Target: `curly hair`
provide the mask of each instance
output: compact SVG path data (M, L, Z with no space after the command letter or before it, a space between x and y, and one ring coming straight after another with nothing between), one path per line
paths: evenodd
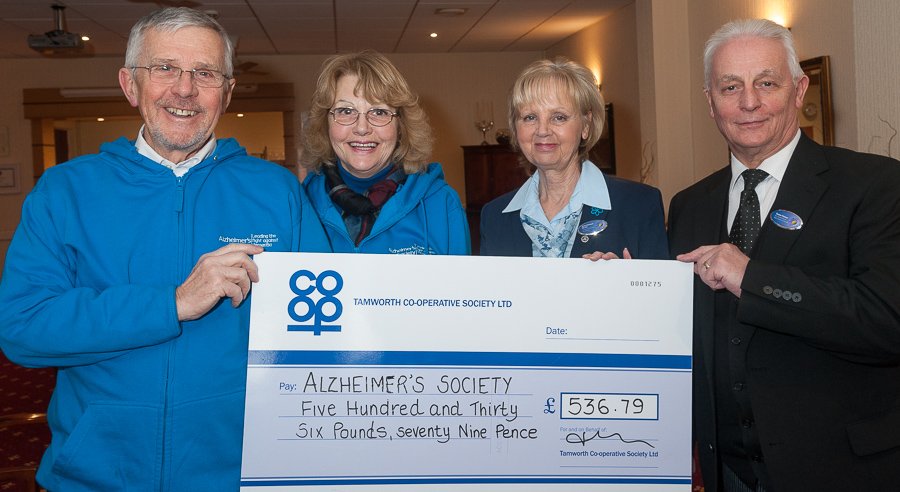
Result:
M397 109L398 141L391 155L391 162L401 164L406 172L410 174L424 171L428 165L433 143L432 130L426 114L419 104L417 95L413 93L404 77L386 57L372 50L365 50L360 52L332 56L323 63L311 101L308 118L304 125L302 133L303 152L300 158L301 164L309 170L318 171L322 165L332 165L337 158L329 137L329 112L334 104L338 80L345 75L355 75L359 80L353 92L371 102L380 102Z
M539 60L526 67L516 80L509 95L508 119L511 135L511 144L518 150L516 123L522 108L540 101L551 91L562 91L559 99L571 98L577 111L582 115L583 124L589 128L589 134L579 145L579 161L588 160L588 153L601 137L605 119L605 105L593 74L585 67L564 57L557 57L552 60Z

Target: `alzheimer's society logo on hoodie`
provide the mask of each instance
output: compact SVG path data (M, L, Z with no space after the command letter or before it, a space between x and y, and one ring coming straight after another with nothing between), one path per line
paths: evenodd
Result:
M334 270L326 270L316 275L311 270L302 269L297 271L290 277L289 286L291 290L296 296L288 303L287 310L290 318L299 324L287 324L287 331L310 331L316 336L321 336L323 332L341 332L341 324L331 324L339 319L343 310L342 304L336 296L342 289L344 282L342 276Z
M233 243L242 244L250 244L260 246L267 249L279 242L278 235L273 233L252 233L245 237L219 236L218 240L222 243L229 244Z

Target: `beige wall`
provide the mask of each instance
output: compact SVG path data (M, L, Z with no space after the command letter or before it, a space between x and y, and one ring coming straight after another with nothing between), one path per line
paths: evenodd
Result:
M649 178L648 182L659 187L665 204L678 191L690 185L693 181L692 176L680 170L680 166L694 162L692 142L693 122L688 116L691 112L690 97L692 86L690 72L683 68L690 65L691 55L689 40L689 20L686 0L653 1L637 0L637 20L640 27L638 41L642 55L639 64L640 69L641 105L642 155Z
M73 120L64 120L55 122L54 127L68 130L68 155L70 159L80 155L96 153L102 144L124 136L130 139L135 138L142 124L142 120L138 117L131 118L121 117L106 118L104 122L83 119Z
M768 16L780 11L792 28L800 59L830 55L836 145L895 156L900 155L900 137L892 138L900 127L900 66L893 61L900 59L900 4L894 0L638 0L550 49L548 55L563 54L600 71L604 96L616 106L616 146L619 174L632 180L641 178L640 162L650 154L655 166L645 179L662 189L666 203L674 193L727 163L727 146L710 118L702 90L702 46L709 35L722 24L734 18ZM520 70L543 53L522 53L450 54L395 54L390 57L419 92L438 136L433 159L443 163L448 182L465 197L461 146L480 143L480 134L474 127L474 102L492 101L497 129L504 126L507 90ZM0 148L0 165L18 165L21 193L0 196L0 257L4 256L25 194L31 189L31 131L22 109L23 87L108 87L114 85L120 59L75 59L67 60L0 60L0 126L9 136L9 150ZM243 78L244 82L290 82L294 84L298 118L306 106L323 56L253 56L270 75Z
M689 98L672 96L678 94L688 94L690 90L690 73L682 68L689 65L686 0L667 0L663 2L638 1L626 6L553 48L549 53L565 55L591 68L598 67L602 80L604 98L614 104L616 137L617 175L629 179L646 182L660 188L666 201L676 192L692 182L689 178L674 172L678 163L692 162L691 132Z
M859 150L900 158L900 62L900 31L900 4L895 0L855 0L853 12L853 27L857 33L856 40L855 74L856 80L855 90L845 97L855 97L857 112L856 118Z
M640 180L640 108L637 58L635 6L631 3L577 34L552 47L547 53L548 58L559 55L565 56L589 68L599 77L602 87L601 92L606 102L613 103L617 175L634 180Z

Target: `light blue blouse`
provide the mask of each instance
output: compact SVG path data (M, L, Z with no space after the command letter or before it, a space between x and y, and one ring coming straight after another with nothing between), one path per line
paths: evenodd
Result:
M571 253L574 244L575 230L580 222L581 212L585 205L608 210L612 209L609 193L603 173L591 161L587 160L582 163L581 173L568 204L549 221L544 213L539 200L539 173L535 172L519 189L502 213L519 211L523 227L532 242L532 253L534 257L568 257Z

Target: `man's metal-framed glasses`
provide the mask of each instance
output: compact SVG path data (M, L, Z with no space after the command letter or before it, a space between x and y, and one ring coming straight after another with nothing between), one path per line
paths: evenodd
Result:
M382 108L372 108L365 112L365 118L371 125L379 127L385 126L392 122L394 117L400 117L399 112L391 112L390 110ZM345 126L349 126L354 124L359 120L360 113L357 109L348 107L338 107L329 111L336 123Z
M169 64L159 64L161 65L141 66L130 67L136 69L140 68L148 70L150 81L163 84L173 84L180 80L182 73L189 73L192 80L198 87L211 88L217 88L222 87L225 81L230 78L226 76L221 72L216 70L203 68L185 69Z

